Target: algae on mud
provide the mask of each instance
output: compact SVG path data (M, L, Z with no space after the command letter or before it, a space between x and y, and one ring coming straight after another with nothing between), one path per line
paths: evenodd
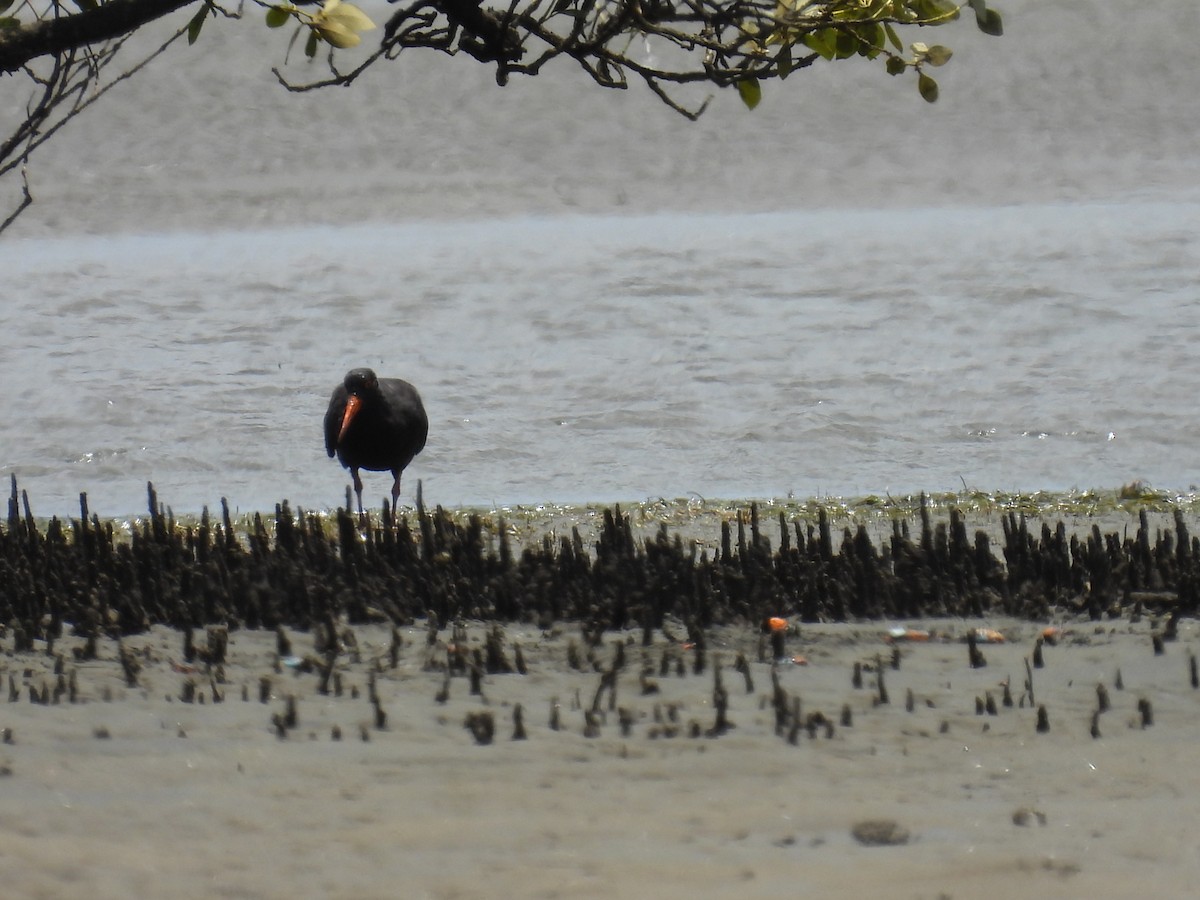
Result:
M149 516L130 525L127 539L82 504L80 519L39 525L13 479L7 527L0 530L0 621L11 623L24 642L57 636L66 625L82 635L138 633L153 625L314 628L342 620L407 622L426 616L444 624L459 618L546 623L574 619L598 629L640 627L648 633L672 615L697 627L783 615L807 622L891 618L1002 615L1044 619L1058 606L1099 619L1133 604L1167 606L1179 614L1196 611L1200 589L1200 542L1188 532L1195 503L1187 499L1079 495L1072 499L980 496L888 501L723 504L646 502L632 509L589 509L582 519L557 508L455 514L419 504L414 516L394 514L385 507L379 519L361 519L346 511L294 514L285 500L270 517L235 526L226 507L219 523L206 515L187 525L166 512L149 486ZM1051 523L1045 512L1070 509L1074 503L1076 528ZM987 523L971 535L960 502ZM1031 524L1034 509L1041 515L1040 529Z

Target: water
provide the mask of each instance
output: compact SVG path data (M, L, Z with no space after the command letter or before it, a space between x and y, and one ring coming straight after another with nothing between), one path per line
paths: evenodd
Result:
M177 513L215 506L223 495L239 510L271 509L279 499L318 509L342 502L348 475L325 456L320 424L330 391L349 367L366 364L419 385L431 416L430 442L405 475L404 502L422 479L427 499L447 506L630 500L653 496L766 497L950 490L1111 488L1138 478L1164 489L1189 490L1200 478L1197 366L1200 191L1193 158L1200 75L1167 65L1189 29L1162 30L1155 15L1200 21L1191 2L1145 4L1117 46L1121 4L1063 0L1034 22L1031 3L1006 3L1008 36L990 43L961 28L938 37L958 49L934 109L870 66L799 73L751 116L722 94L698 126L679 119L642 94L607 93L565 76L498 91L472 63L414 62L404 90L384 76L322 100L283 95L263 82L258 46L233 27L221 63L197 54L161 75L171 102L137 81L105 119L83 119L52 144L34 176L38 202L0 247L6 285L0 360L7 426L0 435L0 474L16 473L39 515L76 513L81 490L104 516L142 511L147 480ZM1096 63L1098 48L1130 52L1119 74ZM391 478L365 473L367 498L385 497Z

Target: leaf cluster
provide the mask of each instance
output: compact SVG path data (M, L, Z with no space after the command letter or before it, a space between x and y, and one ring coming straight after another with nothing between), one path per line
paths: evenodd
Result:
M512 74L537 75L551 62L568 61L580 67L599 85L622 90L638 78L671 107L693 119L702 113L708 101L689 105L675 98L688 84L735 88L746 106L753 109L763 98L763 81L784 80L798 68L857 57L882 61L888 75L913 72L922 98L936 102L939 86L928 71L946 64L953 53L943 45L914 41L906 46L900 35L908 30L953 24L968 9L981 32L999 36L1003 30L1001 15L983 0L648 0L508 0L508 6L490 7L473 0L416 0L396 9L385 24L379 48L351 69L342 70L331 53L328 77L298 85L277 75L291 90L306 90L349 82L378 61L396 59L402 51L420 47L467 55L495 67L497 83L505 84ZM294 16L334 47L341 46L321 33L318 24L288 4L268 10L268 24L277 25Z
M774 52L776 75L782 80L791 72L796 47L808 48L825 61L843 60L858 56L871 60L884 58L886 72L894 76L913 70L917 73L917 88L926 102L936 102L938 95L938 85L925 69L944 65L951 59L952 51L943 45L913 41L906 50L896 28L940 26L958 20L965 5L974 11L978 27L985 33L999 36L1003 30L1000 14L986 6L986 0L971 0L966 4L945 0L852 0L840 3L814 2L807 0L776 0L775 26L762 42L762 53ZM751 109L757 104L759 94L743 89L742 98ZM752 33L758 33L757 23L749 23Z

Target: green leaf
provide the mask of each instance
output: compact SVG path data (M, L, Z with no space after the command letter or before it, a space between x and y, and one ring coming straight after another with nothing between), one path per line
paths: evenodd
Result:
M266 25L270 28L278 28L285 24L291 17L290 11L287 7L273 6L267 9L266 14Z
M760 102L762 95L761 86L758 80L754 78L748 78L738 81L736 84L740 97L747 108L751 110L755 109Z
M188 24L187 37L189 45L193 45L198 38L205 20L209 16L210 8L206 2L201 8L193 17Z
M946 64L950 59L952 55L952 50L942 45L934 45L927 48L923 55L930 65L937 67Z
M776 56L776 64L778 76L781 81L786 79L792 70L792 49L791 44L785 42Z
M1000 14L994 10L989 9L986 4L986 0L969 0L968 4L975 13L978 27L985 33L994 36L1001 36L1004 31Z
M308 36L305 47L305 55L310 59L316 56L318 42L318 37L316 32L310 30Z
M1003 23L999 12L991 9L987 9L982 13L977 12L977 24L980 30L986 34L993 36L1001 36L1003 33Z
M804 35L803 42L825 60L832 60L837 52L837 41L839 34L836 29L824 28Z
M883 27L879 23L868 22L852 25L852 32L861 41L856 51L858 55L871 59L875 59L883 49L886 37Z
M891 24L885 23L884 28L889 41L897 51L903 52L903 45Z
M959 5L951 0L908 0L908 6L917 16L918 22L925 23L939 24L957 19L959 15Z
M835 56L839 59L847 59L857 54L862 46L862 45L855 35L848 31L838 30L835 44L836 48Z
M923 72L918 74L918 88L921 95L924 100L929 103L933 103L937 101L938 97L938 86L935 80Z
M0 30L20 29L23 26L20 20L14 17L2 17L0 20Z
M907 70L908 66L904 59L897 56L890 56L887 60L885 66L887 73L894 76L904 73Z

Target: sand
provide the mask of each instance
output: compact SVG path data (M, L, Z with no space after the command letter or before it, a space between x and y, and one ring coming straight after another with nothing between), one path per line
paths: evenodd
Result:
M760 634L752 627L724 627L711 634L707 670L697 675L680 626L644 651L639 633L605 635L594 664L607 670L624 640L626 664L618 675L616 704L633 719L627 735L602 696L597 736L585 736L585 716L602 677L586 660L572 669L568 646L584 647L578 628L506 627L504 648L510 662L519 644L527 674L485 674L476 696L466 675L455 675L441 704L448 630L430 648L423 622L404 630L396 667L391 667L389 627L355 626L358 652L338 656L341 695L319 693L319 673L278 664L274 632L231 633L219 704L203 664L182 672L182 637L165 627L125 639L141 663L137 686L127 687L115 641L101 641L99 661L74 661L75 638L56 643L78 690L46 705L29 701L29 688L54 690L53 659L43 652L3 656L3 687L15 682L20 697L0 704L0 883L4 897L338 898L631 897L1128 897L1149 889L1159 896L1185 896L1200 876L1200 777L1194 764L1200 699L1188 669L1200 632L1190 619L1156 656L1151 638L1164 624L1148 619L1064 623L1057 645L1043 647L1044 668L1032 669L1035 703L1046 707L1050 730L1040 734L1024 689L1026 665L1044 623L943 621L805 626L789 636L779 682L805 718L820 711L834 729L776 734L770 660L759 661ZM1002 631L1007 642L980 646L988 665L971 669L962 635L981 624ZM883 635L893 625L935 630L948 639L899 644L898 670ZM713 660L718 660L732 728L714 736ZM480 745L463 721L480 712L494 716L494 742ZM1105 685L1112 705L1090 735L1098 683ZM313 653L312 635L289 632L295 658ZM645 652L659 693L643 695L639 681ZM379 729L367 689L372 669L385 726ZM468 622L468 647L482 647L488 626ZM874 667L880 657L890 702L880 705ZM289 696L296 698L296 726L279 733ZM523 707L526 740L512 740L515 705ZM991 693L997 714L977 714L976 703ZM851 684L855 662L867 665L861 689ZM1144 728L1138 702L1149 701L1154 723ZM753 689L733 665L745 653ZM1013 707L1002 705L1004 679L1010 679ZM180 699L189 678L197 689L192 703ZM271 678L266 704L258 696L262 677ZM555 701L561 728L549 727Z

